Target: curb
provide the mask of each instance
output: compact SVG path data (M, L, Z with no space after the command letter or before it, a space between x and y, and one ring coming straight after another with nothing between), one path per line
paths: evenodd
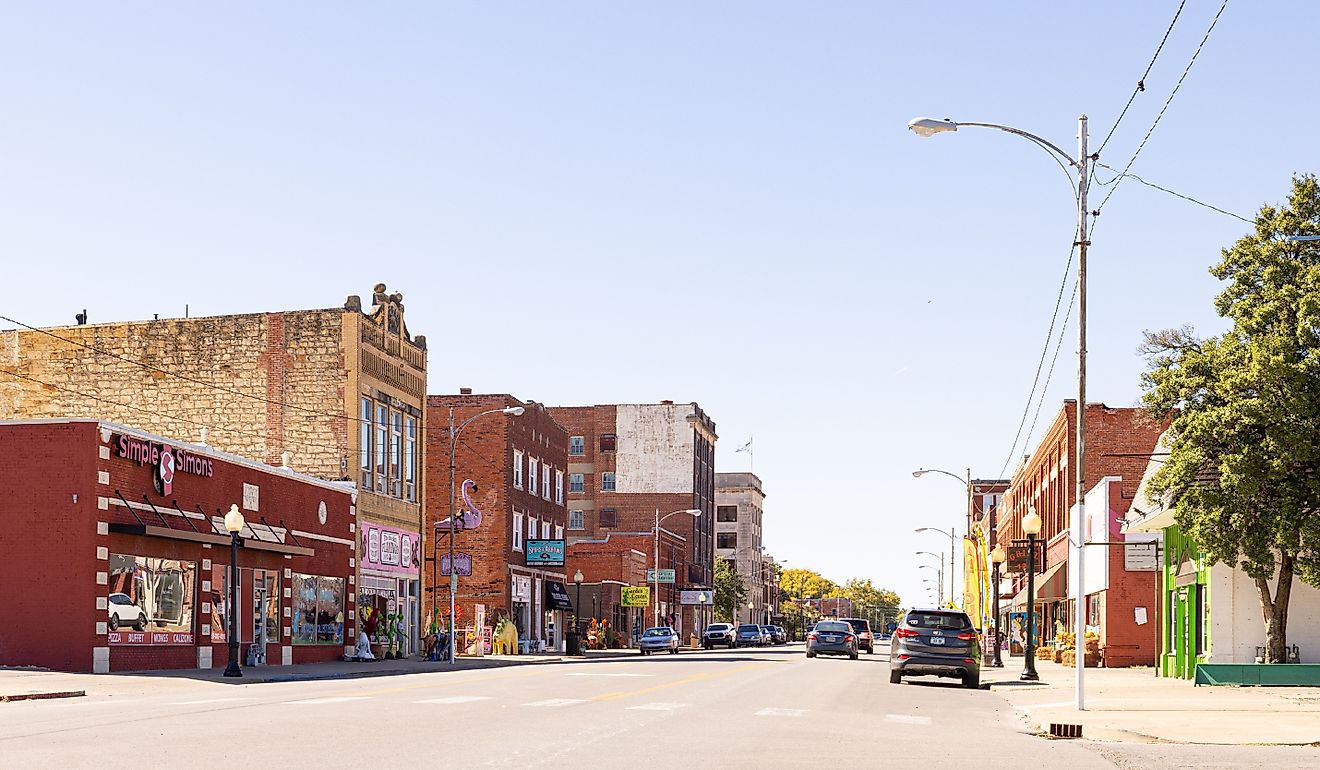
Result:
M11 702L31 700L40 700L66 698L83 697L87 694L84 690L77 690L75 691L62 691L30 693L7 695L0 695L0 702Z

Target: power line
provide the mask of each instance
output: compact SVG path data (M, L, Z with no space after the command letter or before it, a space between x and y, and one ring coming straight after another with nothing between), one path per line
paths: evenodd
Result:
M1097 151L1097 156L1102 152L1109 141L1112 137L1133 103L1137 95L1145 90L1145 80L1149 75L1172 31L1185 5L1186 0L1181 0L1176 12L1154 54L1124 107Z
M1102 163L1096 163L1099 167L1115 172L1116 176L1108 182L1099 182L1102 186L1114 184L1123 177L1130 177L1142 184L1195 204L1237 219L1249 224L1255 224L1253 220L1164 187L1146 180L1135 174L1119 172L1114 168Z
M1230 0L1224 0L1210 24L1179 79L1170 94L1151 126L1121 172L1116 184L1112 186L1096 211L1097 215L1107 203L1130 170L1133 164L1142 151L1170 105L1186 78Z
M1060 329L1058 339L1046 378L1037 406L1030 428L1028 429L1026 442L1029 443L1036 427L1045 398L1047 394L1063 343L1071 315L1077 296L1077 288L1075 280L1068 309L1065 313L1063 325Z

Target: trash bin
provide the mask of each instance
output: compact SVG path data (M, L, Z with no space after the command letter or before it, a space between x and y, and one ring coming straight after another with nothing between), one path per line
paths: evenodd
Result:
M580 633L573 631L566 632L567 651L566 655L575 656L579 656L583 655Z

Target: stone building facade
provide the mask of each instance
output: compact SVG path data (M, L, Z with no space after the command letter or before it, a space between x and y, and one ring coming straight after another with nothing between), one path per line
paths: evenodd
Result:
M359 596L406 617L410 641L416 642L421 542L422 443L427 361L425 336L412 337L405 324L402 297L377 284L367 309L355 294L338 308L123 322L0 332L0 419L89 417L137 426L175 440L204 443L225 452L270 464L284 464L318 478L357 483L357 515L379 533L360 532Z
M455 427L463 425L455 449L455 507L458 514L453 534L459 585L455 596L457 628L473 627L478 603L485 608L485 626L493 626L501 616L513 619L521 638L535 648L563 649L566 610L555 598L564 596L565 568L562 564L540 563L544 549L534 554L527 541L558 540L562 556L567 522L566 494L568 436L543 405L502 394L472 394L468 388L455 395L431 395L427 400L428 434L426 452L426 531L438 533L432 550L425 555L426 616L448 626L450 513L449 432L451 408ZM500 409L523 407L522 415L501 414ZM465 491L463 486L468 479L476 484Z
M776 612L771 586L778 579L773 562L765 552L763 538L763 509L765 497L760 478L751 472L716 473L716 558L733 561L747 591L747 601L736 610L739 621L767 624Z

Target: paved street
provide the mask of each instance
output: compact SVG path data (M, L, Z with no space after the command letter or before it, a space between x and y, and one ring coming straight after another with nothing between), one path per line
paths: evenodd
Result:
M805 659L799 646L758 650L714 651L346 680L231 684L180 678L118 676L87 678L87 698L0 704L0 751L6 766L100 768L117 755L188 767L218 767L236 761L287 762L289 767L352 767L390 757L392 764L426 761L438 766L617 767L717 760L725 767L818 767L822 758L873 768L892 762L978 762L988 755L1045 758L1074 769L1169 767L1236 768L1263 767L1320 767L1320 752L1313 748L1109 744L1047 740L1030 734L1016 711L993 690L969 691L935 680L889 685L884 654L859 659Z

